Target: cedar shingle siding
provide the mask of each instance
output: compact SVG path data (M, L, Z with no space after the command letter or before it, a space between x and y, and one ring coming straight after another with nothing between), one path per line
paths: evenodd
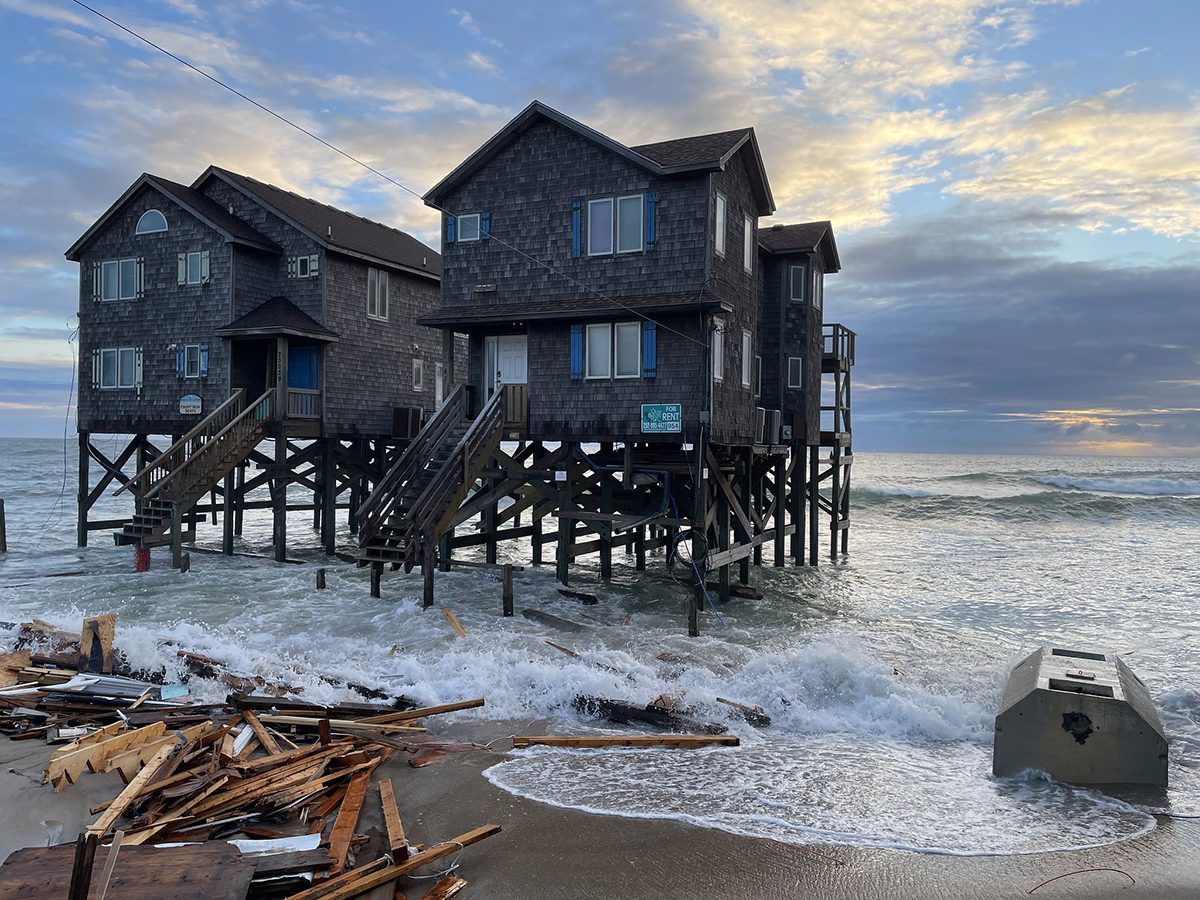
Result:
M435 364L442 360L442 333L414 324L415 317L436 310L438 297L438 254L405 234L288 193L290 214L310 203L313 214L355 227L343 228L337 248L292 223L259 198L231 185L210 170L193 189L144 175L67 253L81 264L79 429L97 432L182 433L197 424L199 417L178 415L179 397L193 393L202 396L206 414L228 397L232 386L258 393L265 389L275 337L234 338L219 336L218 331L280 296L338 338L323 345L321 430L325 435L390 435L394 407L433 408ZM93 262L127 257L144 258L144 297L99 303L91 298ZM101 390L92 386L92 350L133 346L143 350L142 389ZM389 271L390 310L387 322L366 318L366 279L371 266ZM205 379L184 379L178 375L175 345L207 344L208 368ZM177 284L177 253L208 251L209 283L189 286ZM134 233L137 220L150 207L165 213L168 232L141 236ZM355 236L370 237L360 252L381 253L427 269L417 272L389 259L371 262L350 254ZM305 278L289 277L289 258L315 255L318 275ZM415 353L425 360L425 390L412 390L412 360ZM457 370L446 374L446 394L465 371L465 341L459 344ZM277 199L282 192L245 178L241 183Z

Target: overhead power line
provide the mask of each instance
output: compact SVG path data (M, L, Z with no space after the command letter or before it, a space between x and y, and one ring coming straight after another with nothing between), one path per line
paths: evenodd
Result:
M425 202L423 196L403 183L339 147L217 77L204 71L181 56L80 0L71 0L77 5L134 38L142 42L285 124L398 188ZM530 254L491 233L488 238L604 301L616 306L644 320L651 321L650 316L614 297L610 297L579 281L555 266ZM658 326L698 345L707 346L705 342L658 322ZM426 203L437 211L452 216L456 214L436 204Z

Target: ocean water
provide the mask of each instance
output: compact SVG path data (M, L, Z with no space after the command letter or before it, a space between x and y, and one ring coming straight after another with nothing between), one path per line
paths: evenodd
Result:
M571 698L581 692L645 703L662 693L678 696L702 718L723 722L743 739L741 748L697 752L532 750L498 754L485 776L505 790L551 804L608 814L667 818L790 842L850 844L952 854L1008 854L1092 846L1123 840L1155 828L1154 812L1200 815L1200 460L885 454L856 453L850 557L812 569L767 566L750 573L764 600L735 600L703 618L700 639L685 636L686 594L655 554L642 574L618 551L612 581L600 583L594 565L577 568L571 587L600 598L592 607L558 594L552 565L516 575L516 617L501 618L499 581L475 570L438 574L437 598L456 612L470 636L456 639L439 610L420 610L420 574L385 573L382 601L369 598L367 572L322 556L306 512L289 518L290 552L304 564L193 554L191 573L176 574L158 549L150 572L134 575L132 553L98 532L84 551L74 544L74 451L55 441L0 440L10 551L0 562L0 620L44 619L75 628L83 614L117 611L119 643L135 665L177 669L175 649L183 647L227 660L234 670L290 685L318 702L347 696L329 679L366 684L434 703L484 695L487 708L459 715L546 726L565 733L604 730L570 710ZM994 715L1010 667L1042 643L1120 653L1151 689L1171 742L1169 791L1116 797L1059 784L1038 772L1000 780L989 774ZM270 543L270 519L249 512L239 551L265 554ZM762 705L774 721L765 731L750 728L716 697ZM522 618L521 608L541 609L584 625L579 633L562 633ZM94 515L117 517L129 507L126 498L105 498ZM220 527L205 524L199 530L199 544L219 547ZM220 698L223 686L193 679L193 694ZM501 547L501 560L528 563L528 547ZM328 591L314 590L315 566L328 568ZM570 647L580 659L556 651L546 640Z

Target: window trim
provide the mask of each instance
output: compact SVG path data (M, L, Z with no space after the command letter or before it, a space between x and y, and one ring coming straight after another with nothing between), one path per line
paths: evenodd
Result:
M762 355L755 355L755 368L754 395L756 399L761 399L762 393Z
M115 348L100 348L100 375L99 390L128 390L137 388L137 347L117 347ZM132 358L132 378L128 384L121 383L121 358L127 352ZM104 359L106 354L111 354L114 361L113 368L114 381L110 384L104 384Z
M590 323L585 326L584 337L584 380L609 380L613 378L613 359L612 346L614 330L612 322L604 322L600 323ZM603 329L607 331L607 339L605 343L608 352L603 357L606 364L606 373L591 375L592 345L591 334L593 329Z
M587 252L588 257L599 256L610 256L615 255L616 243L616 206L614 197L588 200L587 229ZM610 210L609 249L597 251L593 249L593 236L598 231L592 227L592 207L607 204Z
M788 270L789 283L788 292L788 297L790 302L808 302L810 286L807 272L810 267L806 264L802 263L789 265ZM798 269L802 273L801 280L800 278L803 296L797 298L795 295L796 273Z
M613 342L612 351L612 363L611 368L614 379L634 379L642 377L642 330L640 321L613 322L612 338ZM618 334L622 328L633 328L635 336L634 340L636 351L634 369L632 373L620 374L618 367L619 354L617 349L618 345Z
M788 389L803 389L803 357L793 356L788 356L787 385ZM796 370L799 377L795 384L792 380L793 362L797 363Z
M460 243L469 242L476 242L481 239L482 231L482 221L480 212L470 214L460 215L456 217L456 241ZM473 220L475 227L475 237L468 238L463 236L463 223L468 220Z
M751 332L747 329L743 329L742 336L742 356L741 365L742 387L747 388L752 388L752 376L751 361L753 345Z
M202 251L187 251L185 265L186 273L185 285L190 286L199 285L203 283L202 269ZM192 266L193 258L195 262L196 279L192 280Z
M305 255L296 257L296 278L306 278L311 277L311 260L309 256Z
M414 357L412 361L412 386L414 391L422 393L425 389L423 361L422 357Z
M812 303L814 310L821 310L823 306L823 278L822 273L818 272L815 266L813 268L813 278L811 287L812 291Z
M724 321L720 319L714 319L714 327L712 333L711 349L712 355L712 377L714 382L724 382L724 377L723 373L724 365Z
M368 318L380 321L387 321L389 317L389 295L388 271L368 266L367 285L367 299L366 314ZM382 298L382 312L380 312L380 302ZM373 280L375 284L374 290L371 289Z
M165 215L158 208L152 208L147 210L140 216L135 228L135 236L164 233L168 231L169 227ZM149 228L143 229L143 223L151 213L157 214L160 218L162 222L162 228Z
M743 259L744 269L747 274L753 274L754 253L755 223L754 219L748 214L744 216L744 226Z
M614 229L615 233L614 248L614 254L619 255L645 251L645 195L641 194L617 196L614 208ZM620 215L621 204L630 200L637 200L638 217L637 240L635 248L621 250L621 237L622 233Z
M184 344L184 368L183 377L186 379L199 379L201 376L201 344ZM189 374L190 363L189 354L194 350L195 352L195 374Z
M714 220L714 251L717 256L725 258L727 250L727 200L724 194L720 192L716 192Z

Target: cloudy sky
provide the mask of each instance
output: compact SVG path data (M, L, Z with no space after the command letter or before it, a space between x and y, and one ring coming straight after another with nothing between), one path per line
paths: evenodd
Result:
M832 218L845 268L826 285L826 315L860 332L855 382L856 449L1169 455L1200 453L1200 97L1194 41L1200 17L1185 3L1105 0L923 0L625 0L435 3L274 0L95 0L96 7L422 193L535 97L628 144L754 125L784 222ZM417 201L66 0L0 1L0 294L0 435L61 436L70 386L77 271L62 252L145 169L185 183L214 162L436 240L437 218Z

